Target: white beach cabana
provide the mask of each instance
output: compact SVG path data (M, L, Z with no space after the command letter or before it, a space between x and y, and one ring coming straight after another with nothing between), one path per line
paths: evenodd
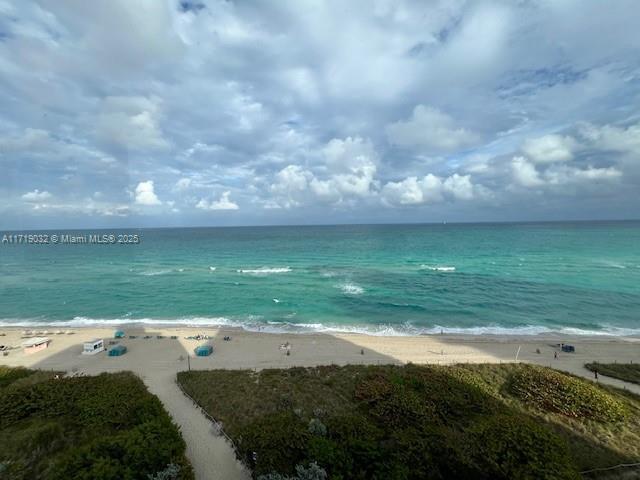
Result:
M51 340L47 337L37 337L26 340L22 343L24 350L24 354L32 354L47 348Z
M88 355L92 355L101 352L105 350L104 343L104 339L94 339L83 343L83 349L82 354Z

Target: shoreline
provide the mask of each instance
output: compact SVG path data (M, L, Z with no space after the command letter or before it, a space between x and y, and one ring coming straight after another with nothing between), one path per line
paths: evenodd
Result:
M437 326L423 329L405 329L401 326L383 325L372 325L370 330L365 326L353 325L337 326L333 327L320 324L267 323L267 324L235 322L229 323L210 321L200 323L187 320L133 320L129 321L122 319L88 320L82 319L65 321L32 321L0 322L0 331L13 329L20 330L42 331L44 329L63 330L84 329L134 329L138 330L151 329L201 329L230 330L254 333L280 335L360 335L383 338L446 337L502 337L513 338L572 337L587 339L603 338L614 339L640 339L640 328L610 327L606 330L586 330L569 327L556 328L532 325L520 327L481 326L473 327L443 327Z
M0 356L0 365L66 372L71 376L131 371L141 378L153 394L157 395L180 429L187 445L187 454L196 472L196 478L220 478L238 480L248 480L250 475L236 457L232 447L223 436L214 435L212 425L196 406L182 393L176 382L177 372L188 370L255 370L354 364L369 365L414 363L436 365L525 362L550 367L593 380L593 374L583 366L587 362L618 363L640 362L640 338L620 337L553 335L498 336L494 335L433 335L384 337L350 333L339 334L313 333L308 334L249 332L239 328L173 327L126 327L121 325L117 328L125 331L125 339L113 340L115 327L89 327L67 328L74 334L47 332L52 344L46 349L27 355L21 347L24 327L0 327L0 344L16 347L6 356ZM83 342L102 337L108 349L110 340L128 347L124 356L112 357L103 352L92 355L81 354ZM599 381L640 395L640 386L600 375ZM206 357L195 356L194 348L204 343L213 345L213 353ZM563 353L558 347L561 342L575 345L576 353ZM205 333L209 339L197 340L186 338Z
M122 359L110 358L105 365L103 356L81 356L82 342L97 338L103 338L108 349L110 342L118 342L128 347L129 351L123 359L140 357L139 368L144 368L147 363L169 363L177 371L176 359L194 355L193 349L203 343L214 344L214 355L195 359L201 368L262 368L327 364L370 363L494 363L518 360L546 365L553 364L554 352L563 360L562 364L569 362L578 368L591 361L640 361L640 336L573 335L560 333L547 333L534 335L454 334L439 334L404 336L369 335L360 333L290 332L248 331L238 327L141 326L134 324L113 326L60 328L56 326L26 329L22 327L0 327L0 345L10 346L9 355L0 357L0 364L50 367L54 365L64 366L74 363L111 370L111 365L120 364ZM39 336L47 336L51 341L48 349L27 356L22 350L22 341ZM576 353L563 353L558 346L563 343L576 345ZM125 338L113 339L115 330L124 330ZM289 355L279 347L284 344L291 345ZM193 339L198 335L207 335L205 339ZM100 358L102 365L95 364L94 358ZM24 331L31 331L31 335L24 335ZM225 341L223 337L231 337L231 341Z

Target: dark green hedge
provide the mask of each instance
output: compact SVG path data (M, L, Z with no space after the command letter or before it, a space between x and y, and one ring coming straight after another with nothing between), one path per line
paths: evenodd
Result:
M10 383L0 390L0 463L4 470L0 477L14 479L148 479L147 474L154 474L172 463L180 466L182 479L193 479L191 468L185 457L185 445L177 429L157 398L149 393L140 379L129 372L96 376L48 380L33 384Z

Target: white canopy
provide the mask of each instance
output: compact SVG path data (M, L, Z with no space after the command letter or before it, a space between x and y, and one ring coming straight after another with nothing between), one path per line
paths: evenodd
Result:
M47 343L51 340L47 337L37 337L26 340L21 344L26 347L31 347L39 345L45 343Z

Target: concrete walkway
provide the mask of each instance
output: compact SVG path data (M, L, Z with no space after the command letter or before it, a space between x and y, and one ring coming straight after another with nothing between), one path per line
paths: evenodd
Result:
M636 394L640 396L640 385L628 382L599 374L597 382L600 383L610 385L619 388L627 390ZM595 380L593 372L583 367L581 372L571 372L584 377L588 379Z

